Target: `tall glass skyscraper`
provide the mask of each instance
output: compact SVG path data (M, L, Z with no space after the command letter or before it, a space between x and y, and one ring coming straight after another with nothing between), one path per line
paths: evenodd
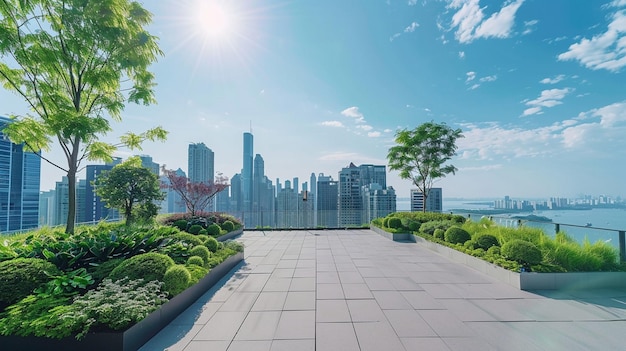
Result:
M252 211L253 193L253 134L246 132L243 135L243 159L242 180L243 210L247 212Z
M189 144L188 151L188 177L191 182L200 183L200 182L209 183L214 181L214 152L203 143L196 143L194 144Z
M41 159L34 153L25 151L23 144L14 144L1 132L11 120L0 116L0 232L23 230L37 227L39 220L39 199L40 181Z

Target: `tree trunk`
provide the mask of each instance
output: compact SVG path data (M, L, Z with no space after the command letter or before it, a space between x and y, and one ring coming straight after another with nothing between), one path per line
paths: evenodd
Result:
M67 172L68 182L68 215L67 219L65 232L68 234L72 234L74 233L76 217L76 170L74 167L70 167L69 171Z

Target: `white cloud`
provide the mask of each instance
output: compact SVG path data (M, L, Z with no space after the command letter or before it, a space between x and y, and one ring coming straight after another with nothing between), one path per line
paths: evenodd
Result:
M458 10L452 17L451 27L456 28L455 37L460 43L469 43L478 38L509 38L515 20L515 15L520 6L523 4L524 0L518 0L506 2L500 11L493 13L489 18L485 19L485 15L483 11L486 7L480 8L480 0L449 0L448 9Z
M405 33L411 33L415 31L419 26L420 25L416 22L412 22L409 26L407 26L404 30Z
M408 0L408 5L411 6L415 6L417 4L417 0Z
M390 129L386 129L382 132L387 133L389 133L394 132Z
M472 84L474 85L470 86L469 90L474 90L478 88L479 86L480 88L480 84Z
M488 171L497 170L502 168L502 164L492 164L494 165L489 165L473 167L465 167L459 168L459 171L464 171L462 172L469 171Z
M609 24L606 32L592 37L591 39L583 38L580 42L572 44L567 51L557 56L560 61L574 60L578 61L586 67L593 70L605 69L612 72L617 72L626 65L626 10L619 10L612 15L612 20ZM626 0L621 0L620 2L614 1L615 6L626 6Z
M335 127L344 127L343 123L339 121L325 121L321 123L322 126Z
M459 51L459 52L458 54L460 59L464 59L465 57L465 52L463 51Z
M540 95L537 99L526 101L525 104L530 107L523 112L523 116L526 116L541 113L543 108L548 108L556 106L562 104L561 100L565 98L566 95L574 90L570 88L565 88L563 89L551 89L542 91Z
M493 76L488 76L480 78L479 81L482 82L492 82L498 79L496 75L491 75Z
M540 83L545 84L555 84L565 79L565 75L561 74L559 75L558 75L553 78L545 78L540 81Z
M367 135L369 137L375 138L376 137L380 137L381 135L381 133L377 131L373 131L375 132L368 132Z
M400 34L402 33L397 33L393 34L389 39L391 43L392 41L402 35Z
M526 35L531 33L534 31L535 27L535 25L540 21L536 20L533 20L529 21L524 21L524 24L525 28L523 32L522 31L522 35Z
M480 87L481 83L487 82L492 82L498 79L496 75L490 75L492 76L487 76L479 78L478 80L480 83L475 83L471 85L468 89L469 90L474 90ZM466 73L466 79L465 84L469 84L477 78L476 72L471 71Z
M357 128L360 129L364 130L365 131L370 131L374 128L372 126L368 125L358 125Z
M476 75L476 72L471 71L466 73L466 83L467 83L475 79Z
M365 123L364 115L360 112L358 107L354 106L346 109L342 111L341 112L342 115L350 118L354 118L355 122L358 123Z

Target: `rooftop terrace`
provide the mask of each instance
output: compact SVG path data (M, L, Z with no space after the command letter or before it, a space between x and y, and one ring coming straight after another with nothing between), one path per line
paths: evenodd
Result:
M465 266L451 261L414 243L399 243L388 240L369 230L312 230L308 231L246 231L237 239L245 244L245 261L168 326L142 347L140 351L169 350L253 351L366 350L525 350L624 350L623 332L626 328L626 291L615 289L576 291L522 291Z

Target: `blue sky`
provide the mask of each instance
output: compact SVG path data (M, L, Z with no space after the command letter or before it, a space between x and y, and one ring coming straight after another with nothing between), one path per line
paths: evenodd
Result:
M451 161L460 171L437 182L446 197L544 197L586 194L626 196L626 141L626 0L597 1L579 0L525 0L507 1L475 0L320 0L316 1L190 0L149 1L143 5L155 15L150 31L159 38L164 55L152 68L157 78L157 105L148 107L129 105L107 140L129 130L138 132L159 124L171 132L167 143L145 143L143 152L169 168L186 168L187 144L202 141L215 152L215 168L230 178L242 168L242 134L252 126L255 152L264 156L266 174L272 179L309 178L311 172L337 176L337 172L351 162L384 164L396 130L430 121L441 122L463 130L465 137L459 141L458 156ZM2 90L0 114L26 114L27 106L17 97ZM407 197L412 184L391 172L387 180L400 197ZM42 190L50 189L62 174L43 165ZM62 162L57 147L49 156Z

